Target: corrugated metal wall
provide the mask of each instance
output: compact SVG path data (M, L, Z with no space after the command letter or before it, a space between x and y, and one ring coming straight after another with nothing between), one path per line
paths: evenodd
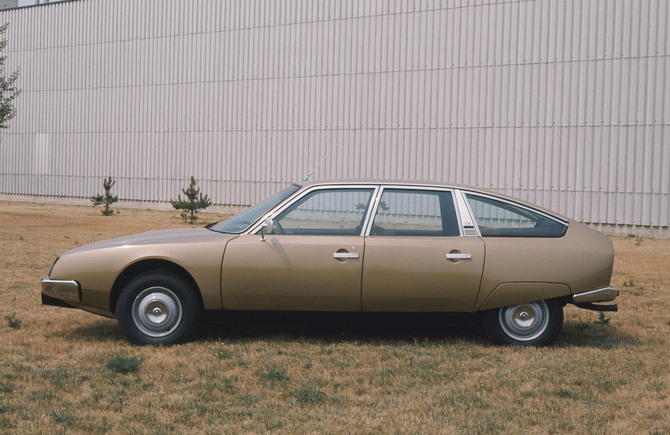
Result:
M616 225L669 227L670 221L670 3L666 0L595 0L293 1L86 0L1 12L0 22L10 22L7 66L21 68L18 116L1 136L0 193L84 198L100 191L104 175L116 178L115 192L123 199L165 201L176 196L192 174L217 204L252 204L294 180L302 179L342 137L342 142L315 172L313 178L392 178L452 181L501 191L545 206L582 221Z

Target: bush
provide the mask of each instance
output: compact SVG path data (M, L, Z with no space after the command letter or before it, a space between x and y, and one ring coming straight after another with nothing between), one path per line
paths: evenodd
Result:
M177 210L184 210L181 214L182 219L191 223L192 224L196 222L198 218L197 214L199 211L208 207L212 204L207 194L203 196L200 192L200 189L195 187L196 181L192 175L190 179L190 186L186 189L181 189L186 198L183 201L180 194L177 200L170 200L171 205Z
M118 201L118 196L111 195L111 189L115 183L110 176L105 180L103 180L103 186L105 190L105 195L96 195L90 198L94 206L104 204L105 208L101 212L104 216L109 216L114 214L114 210L110 209L110 205Z
M5 318L8 322L8 326L13 329L20 329L22 322L22 320L16 318L16 313L13 313L10 317L10 315L5 316Z

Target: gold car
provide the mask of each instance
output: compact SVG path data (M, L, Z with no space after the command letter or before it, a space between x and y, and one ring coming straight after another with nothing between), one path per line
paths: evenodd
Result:
M472 188L437 184L398 182L314 182L297 184L231 218L203 228L155 231L93 243L64 253L55 262L47 278L42 280L42 304L74 307L115 318L130 341L141 344L168 344L186 340L197 328L207 311L254 310L373 312L480 312L485 333L496 343L543 346L553 341L561 329L565 303L601 311L616 311L616 305L596 305L616 298L618 291L610 285L614 253L610 239L584 225L515 199Z

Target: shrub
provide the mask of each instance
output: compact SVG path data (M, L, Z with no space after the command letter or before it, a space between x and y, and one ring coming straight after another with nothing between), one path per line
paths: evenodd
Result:
M208 207L212 204L207 195L202 195L199 188L196 188L196 181L192 175L190 179L190 184L188 188L182 189L182 193L186 196L183 200L179 194L177 200L170 200L171 205L177 210L184 210L181 214L182 219L191 223L192 224L196 222L198 218L197 214L199 211Z
M114 210L110 209L110 205L118 201L118 196L111 195L111 189L116 182L110 176L105 180L103 180L103 186L105 190L105 195L96 195L90 198L94 206L104 204L105 208L101 212L104 216L109 216L114 214Z
M10 317L10 315L5 316L5 318L8 322L8 326L13 329L20 329L22 322L22 320L16 318L16 313L13 313Z

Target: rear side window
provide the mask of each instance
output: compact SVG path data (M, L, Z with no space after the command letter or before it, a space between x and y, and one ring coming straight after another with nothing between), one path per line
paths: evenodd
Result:
M561 237L567 232L567 225L544 215L516 205L486 197L468 193L467 196L471 210L477 221L481 235L485 237Z
M460 236L458 221L456 215L451 192L441 191L394 189L385 189L381 198L370 234L374 235L395 236Z

